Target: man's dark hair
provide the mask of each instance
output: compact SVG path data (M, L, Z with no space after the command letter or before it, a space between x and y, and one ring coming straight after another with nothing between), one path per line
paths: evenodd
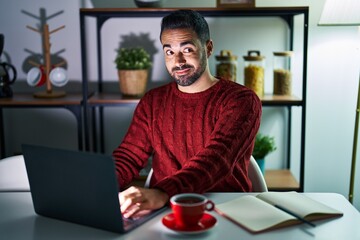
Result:
M205 44L210 38L210 33L208 25L206 21L203 16L199 13L195 11L189 10L178 10L166 16L162 20L161 25L160 40L164 30L169 29L190 29L194 31L198 36L202 44Z

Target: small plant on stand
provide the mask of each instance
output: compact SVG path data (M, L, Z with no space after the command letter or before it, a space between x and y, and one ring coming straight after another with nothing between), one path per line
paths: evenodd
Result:
M276 146L274 138L267 135L265 135L258 133L256 137L254 148L252 155L254 157L258 164L263 174L265 174L265 157L270 153L276 150Z

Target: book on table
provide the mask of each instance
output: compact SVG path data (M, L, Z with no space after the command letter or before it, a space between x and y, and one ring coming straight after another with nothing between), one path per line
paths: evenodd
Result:
M255 195L246 195L233 200L216 205L215 211L226 218L253 233L257 233L293 225L316 220L342 216L344 214L337 210L323 204L304 195L296 192L266 192Z

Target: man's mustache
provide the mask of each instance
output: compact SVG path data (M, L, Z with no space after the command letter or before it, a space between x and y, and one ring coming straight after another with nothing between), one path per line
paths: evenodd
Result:
M182 70L189 68L193 68L193 66L191 65L185 65L187 64L183 65L179 67L175 67L171 70L173 71Z

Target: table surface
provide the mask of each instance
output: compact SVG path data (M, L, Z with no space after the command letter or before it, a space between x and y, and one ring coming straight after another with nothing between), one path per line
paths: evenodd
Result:
M181 235L166 228L161 222L161 218L165 215L170 212L170 209L159 215L130 232L125 234L119 234L49 218L36 215L33 208L31 196L29 192L0 192L0 239L7 239L103 239L211 239L215 240L220 239L228 240L235 239L264 239L268 240L275 239L324 239L328 240L351 239L353 240L360 239L360 214L342 195L334 193L306 193L304 194L327 205L343 212L344 216L339 218L317 221L315 223L317 227L314 228L305 224L298 225L258 234L252 234L225 219L213 211L211 213L218 221L215 227L204 233L193 235ZM211 193L206 195L217 204L245 195L246 193Z

